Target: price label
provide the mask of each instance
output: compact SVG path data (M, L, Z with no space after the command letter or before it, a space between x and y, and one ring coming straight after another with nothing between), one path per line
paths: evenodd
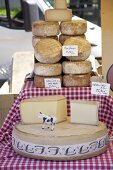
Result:
M61 89L61 83L60 79L57 78L53 79L55 78L50 79L46 78L44 80L45 84L45 88L52 89Z
M78 56L78 46L74 45L72 46L62 46L62 55L65 56Z
M92 94L100 95L109 96L110 88L110 84L106 83L92 82L91 93Z

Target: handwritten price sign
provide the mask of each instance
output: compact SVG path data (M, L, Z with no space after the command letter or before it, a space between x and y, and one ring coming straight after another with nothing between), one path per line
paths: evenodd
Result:
M74 45L72 46L62 46L62 55L65 56L78 56L78 46Z
M92 82L91 93L92 94L100 95L109 96L110 86L110 84L106 83Z
M45 88L52 89L61 89L61 83L60 79L57 78L55 79L52 78L52 79L45 78L44 80L45 84Z

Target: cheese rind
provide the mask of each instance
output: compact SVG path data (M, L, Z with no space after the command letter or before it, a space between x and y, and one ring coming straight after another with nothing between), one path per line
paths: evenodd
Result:
M64 44L65 40L69 39L67 38L76 37L80 37L86 39L86 38L85 34L81 35L68 35L60 34L59 37L59 42L62 44Z
M66 61L62 63L63 69L63 73L68 74L85 74L91 72L92 69L91 62L87 60L83 61L78 61L74 62Z
M66 0L55 0L54 3L54 8L57 9L66 9L67 7L67 5Z
M85 60L90 56L91 50L91 46L89 42L89 41L86 40L80 37L70 37L72 38L68 38L64 43L63 46L72 46L73 45L78 46L78 55L76 56L67 56L66 58L69 60L76 61L80 61Z
M82 101L78 100L76 101L72 100L71 102L70 100L71 112L71 123L87 124L94 125L98 125L99 122L98 115L99 102L95 101L84 101L80 100Z
M40 36L45 37L50 36L54 36L58 35L60 31L59 24L58 22L52 21L54 22L42 21L35 21L34 23L33 21L32 28L32 34L36 36Z
M35 46L34 50L35 54L35 58L40 62L43 63L47 63L51 64L52 63L56 63L61 59L62 55L62 47L60 43L57 40L50 38L45 39L47 38L43 39L40 40L40 42L39 40Z
M45 81L46 77L48 79L60 79L61 87L62 85L62 75L56 76L41 76L35 75L34 78L34 83L35 87L41 88L45 88Z
M41 121L38 117L39 113L41 112L47 115L51 116L55 116L57 120L57 124L59 122L65 121L67 117L67 107L66 98L64 96L60 95L55 95L57 96L43 96L35 98L27 99L21 101L20 106L20 112L22 124L30 124L41 123Z
M84 20L73 20L69 21L61 22L60 26L61 30L61 33L65 35L81 35L85 33L86 33L87 29L87 22Z
M61 75L62 71L62 65L60 63L52 64L48 64L36 63L34 67L34 71L35 75L44 76L56 76Z
M45 20L48 21L70 21L72 18L72 10L70 9L49 9L45 11Z
M74 75L76 74L71 75L73 74L68 74L63 76L63 86L68 87L81 87L90 86L90 77L91 77L89 73L88 74Z

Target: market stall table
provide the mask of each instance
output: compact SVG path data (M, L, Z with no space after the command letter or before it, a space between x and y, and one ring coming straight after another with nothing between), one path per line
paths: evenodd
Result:
M54 90L47 89L43 88L38 88L34 87L34 85L33 81L26 81L23 87L8 113L6 118L1 129L0 130L0 169L12 169L10 170L17 169L15 170L21 169L19 170L26 169L44 169L42 170L49 169L69 169L95 169L100 169L104 170L105 169L109 169L109 170L113 169L113 99L111 96L107 96L91 95L91 88L89 87L76 87L67 88L63 87L62 89ZM46 95L62 95L66 96L67 100L68 114L70 114L70 100L76 99L76 100L80 99L81 100L91 100L100 101L99 114L99 120L106 123L106 124L108 128L109 140L109 144L106 152L96 157L95 157L88 159L76 161L53 161L37 160L29 158L26 158L15 153L15 151L13 150L11 142L12 138L11 138L13 126L20 121L20 112L19 107L21 100L38 96L44 96Z

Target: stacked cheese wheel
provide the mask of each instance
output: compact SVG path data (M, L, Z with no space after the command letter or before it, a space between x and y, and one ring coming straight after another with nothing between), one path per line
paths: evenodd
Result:
M58 35L60 31L59 27L59 23L57 22L39 21L38 22L34 22L33 25L32 29L33 37L32 41L34 48L36 62L34 67L34 71L35 75L34 78L34 82L36 87L45 87L45 83L44 82L45 78L50 78L48 79L55 78L59 78L61 81L62 83L62 75L61 77L62 71L62 67L61 63L58 63L62 56L62 55L61 51L62 47L58 40Z
M36 87L45 87L45 83L44 82L45 78L59 78L61 81L61 85L68 87L75 86L89 86L90 84L90 79L91 65L90 61L85 60L89 57L91 51L91 47L89 42L85 39L85 34L87 30L87 22L84 20L72 20L72 11L68 9L67 8L65 0L59 3L59 0L55 0L55 9L46 10L45 13L45 21L37 21L33 23L32 27L32 31L33 35L32 42L34 49L35 57L36 61L34 69L35 76L34 77L34 83ZM69 46L76 45L78 48L78 52L77 56L68 56L62 57L62 48L63 44L65 46ZM63 78L62 80L62 76L63 74Z

